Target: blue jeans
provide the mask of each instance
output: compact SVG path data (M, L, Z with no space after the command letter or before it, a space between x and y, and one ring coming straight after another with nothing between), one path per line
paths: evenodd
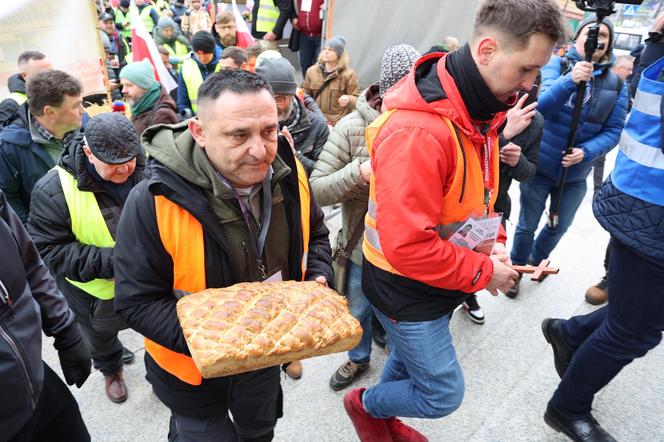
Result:
M390 352L381 377L380 383L366 390L363 395L363 406L375 418L389 418L393 416L435 419L450 414L460 406L464 395L464 382L462 370L457 360L449 329L449 315L432 321L416 322L403 322L390 319L375 308L376 315L390 338Z
M558 213L559 221L557 228L553 229L546 225L540 232L534 241L534 235L544 211L547 199L551 195L551 207L555 206L559 193L558 182L540 175L536 175L533 179L520 185L520 211L511 252L511 259L514 264L523 265L529 262L537 264L548 257L572 223L575 215L585 195L587 186L585 181L565 184Z
M306 75L307 69L316 63L321 47L321 36L308 36L303 33L300 33L299 42L299 59L303 77Z
M562 414L572 418L583 416L590 412L594 395L611 381L632 360L643 356L661 341L664 328L664 267L642 257L616 240L612 240L608 284L609 302L607 306L587 315L573 317L563 323L563 335L570 345L578 348L551 401L551 405Z
M364 363L369 362L371 353L372 329L372 322L373 310L362 289L362 267L354 264L348 260L346 295L349 305L349 309L351 313L360 323L363 330L363 334L359 344L348 352L349 359L355 363Z

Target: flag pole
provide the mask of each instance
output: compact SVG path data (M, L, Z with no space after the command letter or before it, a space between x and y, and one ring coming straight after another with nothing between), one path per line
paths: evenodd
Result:
M106 55L103 46L99 32L101 32L96 14L96 0L89 0L89 4L91 19L92 19L93 27L97 30L96 35L98 54L100 54L100 68L102 72L104 79L104 85L106 90L107 100L110 106L112 99L110 87L110 81L108 76Z

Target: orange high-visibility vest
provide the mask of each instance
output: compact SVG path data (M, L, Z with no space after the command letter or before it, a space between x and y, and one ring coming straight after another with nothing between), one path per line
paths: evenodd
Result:
M450 133L455 134L457 155L456 167L452 184L443 198L443 206L439 223L443 226L464 221L470 217L484 212L484 180L481 160L472 141L465 134L455 129L452 122L446 118L442 118L445 124L449 127ZM365 232L363 244L363 254L369 262L385 271L404 276L389 263L384 255L380 242L379 232L376 228L376 215L378 205L376 199L375 178L372 172L370 180L370 188L368 208L365 218ZM388 120L396 110L390 110L379 117L366 129L366 139L369 155L374 156L373 143L381 128ZM497 197L499 181L499 156L494 152L491 156L492 181L491 185L493 190L489 202L489 212L493 212L493 207ZM491 141L497 146L498 142L497 137Z
M161 241L165 249L172 258L174 279L173 289L191 292L198 292L207 288L205 269L204 238L203 228L199 221L185 209L163 196L159 195L154 197L157 223ZM157 364L163 369L182 381L192 385L200 385L202 381L202 376L191 357L171 350L145 337L145 349ZM300 202L303 245L302 268L302 279L304 280L307 267L308 245L310 234L310 191L306 171L299 161L295 159L297 165L299 198Z

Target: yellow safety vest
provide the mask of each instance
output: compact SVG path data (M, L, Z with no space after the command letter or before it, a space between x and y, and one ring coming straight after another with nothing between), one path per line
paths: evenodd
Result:
M101 247L113 247L115 242L108 229L94 193L78 190L77 180L63 168L56 166L59 177L71 219L72 232L79 243ZM68 282L89 294L103 300L108 300L114 298L114 281L105 279L97 279L87 282L81 282L66 278Z
M198 91L203 82L203 78L197 63L193 58L184 61L181 68L181 74L186 85L189 99L191 104L191 109L195 114L197 111L197 103ZM221 71L221 64L217 63L214 73Z
M151 17L150 13L153 8L152 6L147 6L141 11L140 12L140 17L144 23L146 28L149 33L152 33L153 29L154 29L155 25Z
M205 252L203 227L197 219L182 207L158 194L155 198L156 220L161 242L173 261L173 289L191 292L198 292L207 288L205 268ZM145 350L160 367L182 381L191 385L200 385L203 377L191 357L171 350L145 337ZM302 267L302 281L305 277L310 233L310 225L309 221L311 198L307 175L305 169L296 157L299 196L301 212L301 224L303 244Z
M273 0L260 0L259 8L258 8L256 20L256 32L272 32L277 22L280 15L279 7L276 7Z
M130 10L129 9L125 15L119 7L115 11L115 20L116 26L118 25L122 26L127 20L130 24L118 32L125 38L131 38Z
M13 92L9 95L9 99L10 98L16 102L19 106L23 104L27 99L27 95L23 93L17 92Z

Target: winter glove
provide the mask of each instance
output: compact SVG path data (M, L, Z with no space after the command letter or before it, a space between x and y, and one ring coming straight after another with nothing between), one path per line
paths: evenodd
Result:
M57 350L64 376L68 385L76 384L79 389L88 377L91 371L91 353L81 334L77 324L72 322L55 336L54 346Z

